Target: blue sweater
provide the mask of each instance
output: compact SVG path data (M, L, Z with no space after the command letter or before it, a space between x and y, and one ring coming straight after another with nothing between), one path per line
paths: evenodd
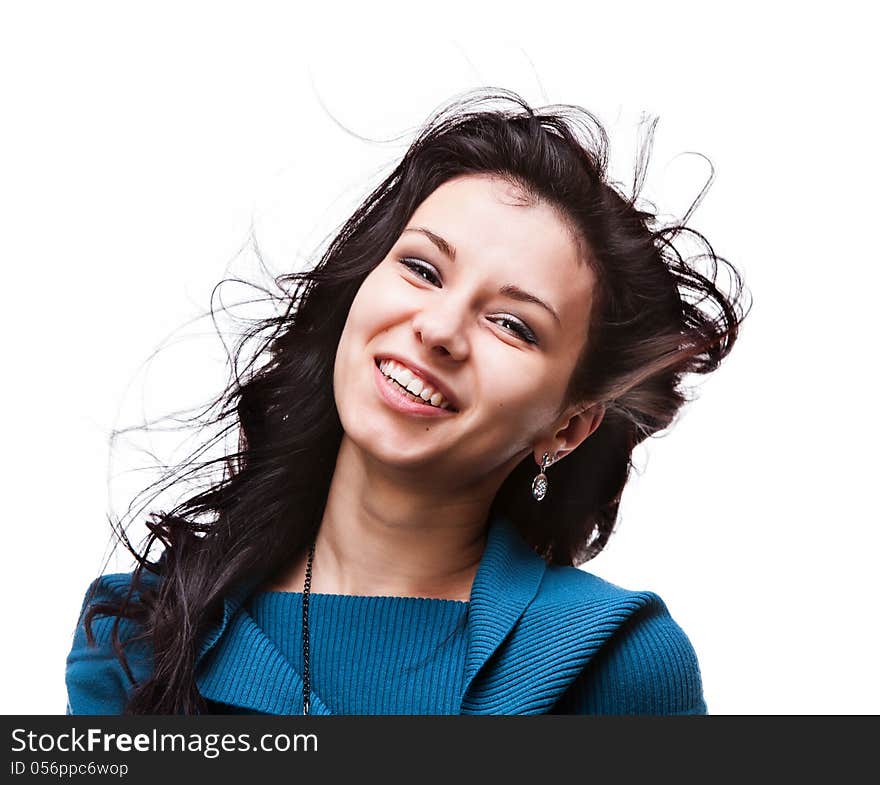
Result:
M706 714L698 659L688 638L655 592L626 590L578 568L549 565L536 555L505 516L490 521L489 537L467 602L409 597L364 597L313 593L310 606L311 714ZM301 592L255 592L255 584L241 584L226 597L223 618L201 638L196 659L196 683L212 713L302 714ZM81 614L67 662L68 714L121 714L132 687L110 646L111 617L96 616L92 626L98 645L87 647ZM126 647L135 680L147 679L153 666L150 644L136 641ZM123 594L131 579L127 573L99 577L95 601ZM136 631L131 621L119 623L123 642Z
M334 714L358 715L379 714L456 714L463 684L467 641L467 602L409 597L366 597L312 593L310 600L310 673L312 690ZM247 609L254 621L298 672L302 673L302 593L271 592L258 594Z

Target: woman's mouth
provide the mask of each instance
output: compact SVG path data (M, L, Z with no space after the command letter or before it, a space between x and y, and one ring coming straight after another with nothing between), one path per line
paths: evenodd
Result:
M392 408L403 413L429 417L447 417L458 413L447 404L445 409L441 406L433 405L428 401L408 390L397 381L385 375L380 368L380 359L374 358L374 374L378 390L383 400Z

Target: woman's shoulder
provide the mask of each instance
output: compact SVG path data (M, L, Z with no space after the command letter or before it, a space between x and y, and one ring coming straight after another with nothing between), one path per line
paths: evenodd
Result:
M68 693L67 714L121 714L133 683L117 655L114 644L114 625L119 642L125 652L129 670L137 682L148 675L152 665L150 644L138 637L142 631L137 621L97 609L92 613L87 633L86 617L91 609L104 603L119 603L129 594L134 578L134 572L102 575L92 581L85 591L74 630L71 647L66 659L65 679ZM142 574L131 592L132 599L139 599L142 589L156 587L161 579L151 573Z
M624 587L578 567L557 565L547 565L536 600L540 604L552 604L558 606L574 605L580 607L598 604L625 605L640 607L646 604L663 604L662 598L654 591L642 589L637 590Z
M86 613L93 607L105 603L119 604L130 595L130 600L135 601L140 599L145 589L154 590L158 588L162 578L144 570L135 580L135 572L104 574L93 580L86 589L81 604L78 625L82 627ZM108 641L117 618L114 614L103 613L98 610L91 618L91 629L96 640L103 642ZM136 633L137 624L131 618L119 617L119 632L125 631L129 638Z
M549 566L534 604L536 617L549 616L562 621L571 636L580 634L581 645L592 647L591 655L582 673L565 700L569 714L703 714L707 712L698 657L689 637L670 611L664 599L655 591L628 589L577 567Z

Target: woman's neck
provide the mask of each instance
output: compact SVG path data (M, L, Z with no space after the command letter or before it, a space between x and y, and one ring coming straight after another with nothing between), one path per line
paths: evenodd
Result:
M310 591L317 593L368 596L426 597L467 601L486 544L488 511L493 494L483 493L469 499L453 499L429 481L416 488L364 461L364 455L344 436L316 541ZM307 554L302 554L267 590L303 591Z

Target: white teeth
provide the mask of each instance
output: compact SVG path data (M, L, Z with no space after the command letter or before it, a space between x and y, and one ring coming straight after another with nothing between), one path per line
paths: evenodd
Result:
M439 391L436 391L404 366L392 360L385 360L380 363L380 369L383 374L393 379L406 389L426 402L436 407L449 409L450 405Z

